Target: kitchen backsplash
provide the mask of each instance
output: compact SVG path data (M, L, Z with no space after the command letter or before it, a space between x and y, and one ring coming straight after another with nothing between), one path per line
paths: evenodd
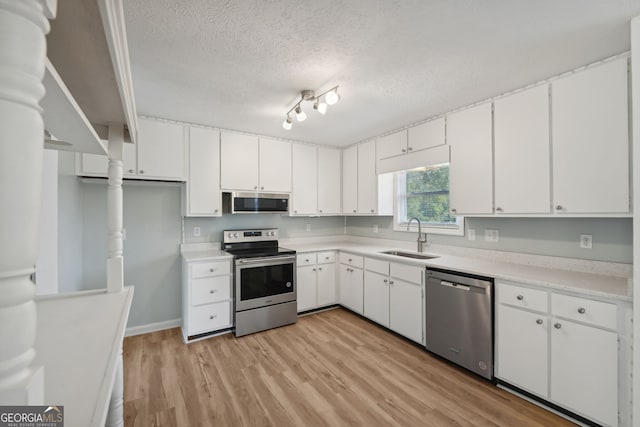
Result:
M221 217L207 218L192 217L184 218L184 243L218 242L222 240L222 234L224 230L233 229L272 228L278 228L280 232L280 238L284 239L289 238L340 235L345 235L345 217L293 217L277 214L226 214ZM194 227L200 227L200 236L195 236Z
M632 263L632 218L466 218L465 229L475 229L476 239L472 241L465 237L428 234L429 241L437 244L544 255L593 260L628 263ZM393 231L393 217L347 217L347 235L399 240L416 240L416 232ZM580 249L579 244L580 234L591 234L593 238L593 249ZM484 237L486 229L499 230L499 241L494 243L485 241ZM378 225L378 233L373 232L374 225Z

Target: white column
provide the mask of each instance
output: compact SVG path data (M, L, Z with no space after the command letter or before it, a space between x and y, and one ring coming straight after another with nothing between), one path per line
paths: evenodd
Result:
M633 426L640 426L640 211L640 107L640 17L636 17L631 22L631 76L632 98L632 117L631 115L633 133L632 140L632 173L633 181L632 185L633 215L633 323L633 379L632 389L633 403L632 408Z
M110 123L108 135L109 140L108 151L109 160L108 177L108 247L107 270L107 286L108 292L122 292L124 283L123 270L123 192L122 188L123 174L123 158L124 128L123 124ZM124 426L123 397L123 369L122 348L120 350L106 423L108 427Z
M0 207L0 404L44 404L44 383L43 368L32 365L35 355L36 322L35 287L28 277L34 272L38 251L39 219L41 198L44 127L39 102L44 94L43 78L45 69L46 41L45 35L50 29L48 19L55 16L57 0L0 0L0 118L0 193L2 200Z
M123 155L124 129L122 124L110 123L108 134L109 141L108 148L109 163L108 172L108 247L107 270L107 286L108 292L119 292L123 290L123 193L122 189L123 171Z

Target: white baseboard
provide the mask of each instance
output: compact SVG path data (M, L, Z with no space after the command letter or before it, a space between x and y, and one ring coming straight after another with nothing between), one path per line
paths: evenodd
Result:
M169 329L181 326L182 320L181 318L159 322L138 326L130 327L126 328L125 334L125 338L126 337L144 334L162 330Z

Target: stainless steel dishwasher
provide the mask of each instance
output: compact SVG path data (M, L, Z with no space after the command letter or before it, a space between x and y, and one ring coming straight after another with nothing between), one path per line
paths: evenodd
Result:
M493 379L493 279L440 270L427 269L426 294L426 349L492 381Z

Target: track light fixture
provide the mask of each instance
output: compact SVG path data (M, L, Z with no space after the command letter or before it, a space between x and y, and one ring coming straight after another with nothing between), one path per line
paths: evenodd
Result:
M282 125L284 129L289 130L292 128L292 120L291 116L294 112L298 122L304 121L307 117L306 113L301 108L303 101L307 101L314 102L313 109L319 112L320 114L325 115L329 105L334 105L341 99L337 92L339 86L336 86L316 96L313 90L303 90L301 93L301 98L287 113L286 118Z

